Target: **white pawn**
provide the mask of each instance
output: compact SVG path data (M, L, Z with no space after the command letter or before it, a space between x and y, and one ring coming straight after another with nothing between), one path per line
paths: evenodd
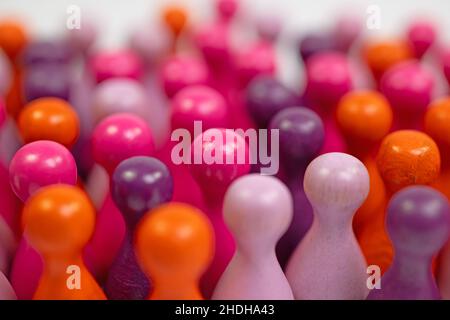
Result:
M268 176L262 176L258 174L250 174L238 179L230 186L225 195L223 211L225 221L234 237L237 249L233 257L219 281L213 295L213 299L231 299L242 300L246 299L259 300L282 300L293 299L292 291L276 257L275 250L276 244L291 223L293 211L293 204L290 192L285 185L275 178Z
M361 205L366 198L369 190L369 175L364 165L355 157L342 153L329 153L320 156L313 160L307 168L304 179L304 190L313 208L314 214L314 220L312 226L294 252L287 266L286 274L296 299L365 299L368 293L367 283L366 263L352 229L352 219L355 212Z

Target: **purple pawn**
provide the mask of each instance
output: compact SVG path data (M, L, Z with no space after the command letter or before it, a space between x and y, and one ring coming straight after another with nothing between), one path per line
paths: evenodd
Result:
M299 47L299 52L301 59L305 62L312 56L318 53L336 50L337 45L335 39L330 35L325 33L321 34L317 33L318 34L311 34L307 35L300 40Z
M25 48L22 60L25 67L33 67L42 64L50 64L65 65L70 63L73 56L73 52L69 44L63 41L38 41L30 44Z
M279 144L281 173L279 176L288 187L292 194L294 202L294 211L292 223L287 231L277 244L277 255L281 266L284 267L293 251L310 227L313 220L313 211L303 189L303 179L306 168L313 159L318 156L324 142L324 127L320 118L314 111L301 107L292 107L283 110L277 113L270 123L269 129L279 129Z
M24 78L24 93L25 101L29 102L41 97L55 97L68 100L70 96L71 76L68 67L62 65L52 64L40 64L27 69Z
M252 80L247 88L246 97L246 105L251 116L259 128L267 128L268 125L272 117L278 112L285 108L295 106L299 104L299 96L272 76L266 75L261 75Z
M432 273L432 260L438 253L449 237L450 231L450 206L447 200L441 193L427 186L411 186L400 191L394 195L388 206L387 217L387 229L396 251L392 265L381 278L381 289L372 289L367 299L382 300L409 300L440 299L440 294Z
M142 300L148 297L151 285L148 279L138 265L134 251L133 238L135 228L142 216L152 209L171 200L173 192L173 180L168 168L160 161L151 157L137 156L125 160L119 164L112 175L111 186L111 193L115 203L122 213L127 226L127 230L122 247L109 271L105 287L105 291L109 299L118 300Z

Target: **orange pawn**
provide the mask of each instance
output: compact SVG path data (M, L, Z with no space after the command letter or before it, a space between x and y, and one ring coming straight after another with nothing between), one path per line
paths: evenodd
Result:
M411 48L406 41L394 41L374 42L366 45L363 50L363 57L367 64L376 82L378 83L383 74L391 67L398 63L408 60L413 58L413 53Z
M155 300L196 300L203 299L199 287L199 280L211 261L213 256L214 240L213 231L208 219L202 212L195 208L186 204L172 202L161 206L147 213L138 226L136 234L136 249L137 255L143 269L154 285L154 289L149 298Z
M82 258L82 251L89 240L94 230L95 218L94 208L86 194L77 187L66 185L52 185L41 189L29 198L24 206L23 215L24 232L31 246L35 248L42 256L44 263L44 269L33 299L40 300L85 300L90 299L95 300L106 299L104 294L87 269Z
M79 134L79 121L78 116L69 103L59 98L48 97L36 99L27 104L21 112L19 117L18 124L20 133L25 143L41 140L51 140L59 143L69 148L73 146L77 139Z
M427 185L432 183L437 179L440 169L440 155L439 150L435 142L426 134L418 131L410 130L401 130L392 133L385 137L380 147L377 157L377 166L386 188L387 194L386 201L388 202L394 193L408 186L415 185ZM385 267L390 265L392 261L392 254L378 257L385 262L381 266L382 272L386 271ZM389 244L391 254L393 249L385 230L383 230L383 234L380 235L383 245ZM372 245L379 245L376 241L369 243ZM386 205L382 210L385 215Z
M384 230L384 215L382 209L384 208L386 200L386 190L376 165L374 154L381 141L388 133L392 124L392 112L391 107L383 95L375 91L354 91L347 94L341 99L336 112L337 122L347 144L348 152L362 161L368 170L370 178L370 190L369 194L361 207L357 212L353 220L353 226L356 235L361 244L365 243L364 238L362 242L360 237L374 237L380 228ZM371 253L374 248L362 246L362 250L369 264L377 264L372 258Z
M169 29L173 35L173 47L172 49L174 53L177 47L177 43L179 39L181 34L186 27L188 19L188 15L185 9L181 7L175 6L170 6L165 9L163 13L163 20L165 24Z

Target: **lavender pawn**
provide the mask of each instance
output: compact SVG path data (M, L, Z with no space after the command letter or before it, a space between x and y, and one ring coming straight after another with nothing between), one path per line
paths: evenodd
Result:
M133 240L133 236L135 228L142 216L150 210L162 204L171 200L173 192L173 182L172 177L167 167L157 159L150 157L139 156L130 158L121 162L112 175L111 192L113 199L115 203L122 213L127 226L127 230L122 247L110 269L105 287L105 291L109 299L120 300L132 300L145 299L148 297L151 286L148 279L138 265L134 251Z
M382 277L380 281L381 288L371 290L368 296L369 300L424 300L441 299L440 294L432 272L432 260L444 245L449 237L450 231L450 206L447 200L441 193L427 186L412 186L402 190L395 194L389 204L387 214L387 230L395 249L395 256L391 266Z
M290 256L312 224L313 218L313 211L310 203L305 194L303 187L303 179L306 168L313 159L318 156L324 142L324 127L320 118L314 111L301 107L292 107L283 110L276 114L270 123L269 129L279 129L279 135L280 159L281 173L279 176L289 189L292 195L294 202L294 211L292 223L277 245L277 257L282 267L284 267Z

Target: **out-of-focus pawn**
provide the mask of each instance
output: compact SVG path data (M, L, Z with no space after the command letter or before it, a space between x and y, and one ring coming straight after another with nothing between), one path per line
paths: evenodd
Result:
M275 77L267 75L261 75L252 80L249 84L246 90L246 106L251 117L252 117L258 128L267 128L270 121L275 114L286 108L299 105L300 99L298 95L279 81Z
M309 59L306 66L307 82L305 90L305 95L306 103L314 109L321 117L324 122L326 136L324 145L323 152L345 151L345 143L337 126L335 118L335 111L340 99L353 88L352 75L349 64L345 55L335 52L318 53Z
M223 197L229 185L236 179L250 171L250 153L249 148L244 138L239 135L232 130L226 129L217 129L213 128L205 131L200 135L196 137L191 146L191 159L193 159L193 163L190 167L191 173L203 192L207 213L213 226L216 238L214 258L212 263L202 280L202 291L206 298L210 298L216 285L218 280L228 264L234 253L235 245L233 238L224 222L222 213Z
M25 102L29 102L38 98L45 97L54 97L66 100L69 100L71 93L71 89L72 81L69 69L65 66L58 65L40 64L26 70L23 81L23 93Z
M7 117L6 110L6 108L3 100L0 97L0 129L1 129Z
M210 223L205 215L199 210L186 204L176 203L168 203L148 212L142 219L138 226L135 239L137 256L144 271L154 284L154 289L148 299L161 300L195 300L203 298L199 288L199 281L201 276L207 268L212 258L214 251L214 234Z
M369 176L364 164L352 156L342 153L329 153L320 156L311 162L305 172L304 187L306 195L310 201L314 211L314 220L311 227L291 257L286 270L286 274L296 299L365 299L368 292L366 284L367 277L365 260L352 229L352 217L367 197L369 190Z
M108 116L118 113L130 113L139 116L144 120L148 120L150 115L151 107L149 103L143 86L136 80L128 78L110 78L97 85L93 93L92 111L93 111L94 124L99 122ZM157 115L152 114L152 117L157 117Z
M130 35L130 46L140 57L143 62L150 70L150 71L154 69L163 57L167 55L170 51L170 43L168 31L158 24L153 24L149 25L145 25L138 28Z
M112 196L115 203L122 213L127 227L127 231L120 251L108 272L108 277L105 287L105 291L109 299L137 299L141 300L147 298L150 291L151 285L141 270L137 263L133 245L133 237L137 225L146 212L162 204L171 200L173 192L173 179L167 167L157 159L149 157L134 157L123 161L116 169L112 177L111 184Z
M115 169L123 160L136 156L149 156L153 154L154 150L153 138L150 130L145 121L135 115L127 113L117 113L104 119L96 126L92 135L92 148L95 161L105 169L111 177ZM108 188L99 210L97 217L97 222L93 236L85 251L86 262L89 268L97 279L104 280L111 265L123 241L125 234L125 224L121 213L114 203Z
M72 155L65 147L58 143L51 141L42 140L26 144L18 150L11 161L9 168L10 176L10 182L14 192L22 201L26 201L28 197L42 187L52 184L61 183L75 185L77 181L77 171L75 162Z
M308 34L302 38L299 43L299 53L302 60L305 64L309 59L309 58L319 53L321 53L335 50L336 46L335 39L326 33L311 33L313 34Z
M288 300L293 298L292 291L275 254L275 245L287 229L292 219L293 206L292 199L288 189L277 178L252 174L240 178L230 185L225 196L223 213L226 223L234 237L237 247L236 252L221 277L214 291L213 299L251 300L272 299ZM267 279L267 282L262 282L261 278Z
M28 36L27 32L22 24L17 21L9 20L0 21L0 47L6 54L13 63L18 63L17 59L24 49L28 42Z
M141 60L134 52L126 50L122 50L118 51L108 51L100 52L93 56L90 63L92 72L97 83L99 83L107 79L118 77L132 78L133 79L140 80L142 75L143 68Z
M450 49L449 49L444 52L442 57L443 71L449 85L450 87Z
M378 84L381 78L386 71L398 63L411 59L414 55L411 48L407 42L398 40L394 40L390 41L374 42L365 44L362 54L365 61L374 78L375 82Z
M69 103L63 100L56 98L39 98L26 105L19 116L18 124L20 133L25 143L28 143L39 140L49 140L57 142L63 145L67 148L71 148L78 138L79 132L79 120L77 115Z
M385 232L385 209L387 198L385 187L377 168L374 154L378 148L380 142L388 133L392 124L393 116L391 108L384 96L375 91L353 91L344 96L339 103L336 115L338 125L347 144L348 152L362 161L367 168L370 178L370 191L364 203L358 210L353 220L353 227L363 252L369 265L378 265L384 272L388 266L385 256L392 257L392 252L390 243Z
M312 224L313 218L313 214L311 205L306 197L303 187L303 179L306 168L309 164L319 153L323 145L325 133L322 121L315 112L309 109L301 107L291 107L281 111L275 115L270 123L269 130L279 130L279 134L280 174L278 175L288 187L292 195L294 203L294 212L292 221L288 229L280 240L277 245L277 256L282 268L286 265L290 256Z
M409 61L397 65L393 67L385 73L381 80L380 90L386 97L389 101L394 111L394 129L414 129L421 130L423 125L423 118L426 110L433 96L433 92L435 83L433 75L418 62L414 61Z
M395 256L391 266L381 279L381 289L371 289L368 299L397 300L440 299L441 296L432 273L432 260L446 242L450 233L450 207L447 199L440 193L427 186L411 186L395 194L389 203L387 217L387 227L389 235L395 248Z
M13 79L11 78L13 77L12 68L10 63L6 56L1 48L0 49L0 96L5 97L11 85Z
M216 10L220 19L224 22L229 22L236 14L238 10L239 6L239 1L235 0L216 0L215 2Z
M66 185L55 185L43 188L29 198L24 207L23 216L24 234L34 248L42 255L44 262L44 269L36 291L32 298L38 300L67 300L106 299L104 294L84 264L82 256L82 250L88 242L93 232L95 223L95 211L87 195L77 187Z
M4 217L5 212L1 212L0 215L0 272L3 272L5 274L9 274L12 259L17 249L16 237L11 228L8 224Z
M282 30L282 26L279 17L273 16L264 16L257 19L256 23L256 27L259 37L264 40L270 43L274 43L278 39L280 34Z
M27 144L17 151L10 163L9 172L9 178L11 186L15 194L24 202L39 189L43 187L55 184L65 184L76 185L77 181L77 169L75 161L70 152L62 145L52 141L41 140ZM19 299L31 299L37 287L42 270L42 262L41 258L38 254L28 243L25 238L22 238L13 262L10 275L11 283Z
M437 37L437 33L435 25L429 21L423 20L419 20L410 24L407 30L407 35L409 43L412 48L414 55L417 59L421 59L429 50L435 42Z
M188 22L188 14L186 10L182 7L176 6L169 6L163 11L162 15L163 21L172 34L173 39L172 42L172 52L176 52L180 36L186 27Z
M73 52L69 44L64 41L61 40L57 41L38 41L28 44L23 53L22 60L23 65L27 68L36 66L42 64L51 64L64 65L69 63L73 57Z
M441 159L441 172L438 178L431 186L435 188L444 194L450 201L450 125L450 97L446 97L435 101L431 104L426 113L424 131L432 137L439 147ZM442 251L439 260L440 264L438 268L438 276L439 286L443 299L450 299L450 241L448 241L445 247Z
M97 24L93 20L93 18L89 18L84 15L82 21L80 28L72 28L67 30L66 37L67 41L71 46L75 53L81 54L84 56L88 55L98 37L98 28Z
M361 34L363 29L362 23L362 19L360 17L353 15L344 15L339 18L336 22L333 28L332 33L333 38L335 43L336 49L344 52L348 52L352 48L353 44L357 41Z
M4 273L0 271L0 300L16 300L17 298L13 288L12 287Z
M185 87L191 85L204 85L208 84L210 77L208 69L205 63L197 57L185 55L173 55L164 64L161 71L162 85L167 96L171 98L178 92Z

